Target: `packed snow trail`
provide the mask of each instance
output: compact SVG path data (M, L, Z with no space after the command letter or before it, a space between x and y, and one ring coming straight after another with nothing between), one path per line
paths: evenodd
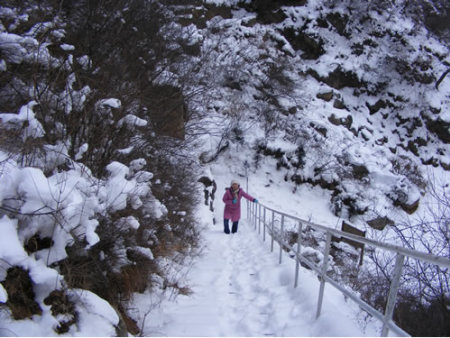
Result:
M223 225L217 224L204 231L207 245L202 255L197 261L190 272L188 283L193 292L190 296L178 296L174 302L162 304L159 314L151 316L145 326L144 335L155 336L360 336L364 335L354 321L355 311L351 310L340 295L333 293L331 288L327 290L330 297L325 299L323 315L315 321L316 304L319 284L316 277L310 271L302 269L300 274L301 282L297 289L293 288L294 274L293 260L286 255L284 264L278 265L278 254L270 252L270 243L262 239L245 221L241 220L238 233L227 235L223 233Z

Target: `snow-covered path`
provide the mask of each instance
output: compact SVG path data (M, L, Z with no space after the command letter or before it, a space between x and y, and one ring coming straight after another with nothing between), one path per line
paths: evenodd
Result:
M296 306L289 298L287 293L280 293L269 281L276 273L274 269L274 257L268 254L257 238L246 225L241 224L241 230L235 235L226 235L219 229L212 230L209 237L211 241L205 259L199 267L209 267L200 271L194 272L200 283L192 287L199 292L198 297L194 294L189 303L198 301L198 305L206 311L200 316L201 320L198 324L188 318L180 315L181 321L177 328L187 327L181 331L175 332L169 332L169 335L185 335L232 336L236 335L245 336L271 336L283 331L287 318L278 318L277 314L281 309L275 305L280 304L291 311L290 315L295 315ZM279 280L281 286L290 282L289 278ZM199 313L195 313L192 317L196 317ZM181 303L180 310L184 311Z
M242 151L235 151L232 157L224 156L221 161L211 166L211 171L205 174L214 178L217 184L217 189L213 215L205 204L198 209L198 217L201 221L203 250L201 256L194 259L194 264L189 271L185 282L193 292L189 296L180 295L172 301L164 300L157 309L152 309L143 326L143 334L147 336L320 336L379 336L379 323L366 323L367 318L353 302L347 302L341 293L328 284L325 288L325 295L320 319L315 318L320 283L312 271L300 267L298 288L294 288L295 262L287 253L283 253L283 262L279 265L279 248L276 243L271 253L269 235L264 242L262 237L247 221L246 203L243 199L238 233L227 235L223 232L223 209L222 196L231 179L235 177L242 178L240 164L244 162L247 155ZM314 211L314 221L334 223L324 198L315 189L304 189L301 194L293 195L291 188L284 180L283 176L275 173L269 177L262 173L270 172L268 168L262 167L258 173L251 176L249 182L252 195L277 208L282 204L284 211L298 210L298 205L302 205L302 217L306 218ZM136 303L141 312L151 301L148 295L143 295ZM276 189L267 188L267 181L270 177ZM142 313L136 316L139 322L143 317ZM242 179L242 187L246 190L245 180ZM212 224L212 217L216 218L216 224Z
M322 316L315 321L316 304L319 284L316 277L308 270L300 269L300 285L296 290L293 286L294 276L294 263L286 254L283 264L278 265L278 254L270 252L270 243L264 241L245 221L241 220L238 233L231 235L224 235L221 224L214 225L205 230L206 247L203 253L189 273L188 283L194 293L188 296L178 296L174 302L163 303L157 315L149 318L144 331L145 335L162 336L364 336L355 319L356 309L346 304L342 296L329 287L327 291L328 296L325 300ZM368 335L376 335L375 331Z

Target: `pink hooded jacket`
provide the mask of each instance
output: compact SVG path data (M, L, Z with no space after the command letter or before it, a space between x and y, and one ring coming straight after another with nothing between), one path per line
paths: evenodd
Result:
M223 201L225 204L224 215L224 219L229 219L233 222L239 221L241 212L240 209L240 202L242 197L244 197L249 200L253 202L254 198L245 192L244 193L243 189L239 188L237 202L238 203L234 204L232 203L233 199L232 188L227 188L225 193L223 197Z

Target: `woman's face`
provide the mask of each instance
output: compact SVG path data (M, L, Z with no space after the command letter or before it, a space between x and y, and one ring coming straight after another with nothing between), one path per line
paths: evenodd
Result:
M233 190L237 190L239 187L240 186L236 183L233 183L232 186Z

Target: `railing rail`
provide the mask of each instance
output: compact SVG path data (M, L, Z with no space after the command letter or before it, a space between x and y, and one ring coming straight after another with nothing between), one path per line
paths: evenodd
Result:
M381 335L386 337L391 329L397 336L411 336L395 324L392 319L404 263L405 257L409 257L444 267L450 268L450 259L443 257L417 251L390 244L377 241L317 224L285 213L266 206L260 203L247 202L247 218L260 235L262 226L263 239L265 242L267 232L271 237L271 250L273 253L275 241L279 244L279 263L282 264L282 252L284 247L294 252L294 257L296 261L294 287L298 287L299 263L303 263L313 270L320 278L320 284L316 315L316 319L320 316L324 294L325 283L329 283L346 296L353 300L366 311L378 319L383 323ZM356 242L369 245L382 250L389 251L396 254L396 260L393 274L389 290L388 298L384 313L382 313L361 299L353 292L341 286L338 282L327 275L328 261L331 245L332 235L339 237L344 237ZM305 225L322 232L326 235L326 242L325 249L323 253L324 258L321 267L319 267L305 256L301 254L302 236L302 230ZM295 251L293 247L283 239L284 235L285 221L288 219L298 224L297 247ZM279 222L279 229L278 234L275 230L275 222ZM276 215L281 217L279 221L275 217ZM271 213L271 217L267 214Z

